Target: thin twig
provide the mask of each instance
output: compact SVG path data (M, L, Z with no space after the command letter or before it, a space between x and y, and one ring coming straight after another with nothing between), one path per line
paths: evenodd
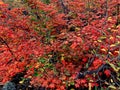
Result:
M1 37L0 38L0 42L5 44L7 47L12 56L16 59L14 60L17 60L13 52L10 48L7 42ZM9 63L12 61L11 59Z
M69 10L68 11L67 5L66 7L63 0L59 0L60 3L62 7L64 13L67 14L68 14Z

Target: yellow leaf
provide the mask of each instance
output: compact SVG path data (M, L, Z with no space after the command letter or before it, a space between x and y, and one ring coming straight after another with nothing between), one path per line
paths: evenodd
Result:
M81 29L77 27L76 26L75 30L78 31Z
M114 53L119 54L119 51L115 51Z
M99 42L103 42L101 40L97 40Z
M92 86L90 82L89 85L89 90L92 90Z
M112 17L108 17L108 21L111 21L112 19Z
M113 69L115 72L118 72L120 69L119 67L117 67L113 64L109 62L107 62Z
M120 36L115 36L118 38L120 38Z
M100 50L106 52L106 51L103 47L103 49Z
M107 52L112 56L114 55L110 52Z
M120 43L120 41L119 41L115 43L110 45L110 47L118 46Z
M111 36L110 39L111 39L115 38Z
M23 84L25 82L23 81L19 81L20 84Z
M61 60L64 60L64 54L61 54Z
M111 83L113 83L113 80L111 78Z
M117 27L118 29L120 27L120 23Z
M103 39L101 40L108 38L105 36L101 36L100 39Z
M110 47L115 47L116 45L115 44L111 44Z
M113 89L111 90L116 90L116 87L112 85L109 86L109 88Z

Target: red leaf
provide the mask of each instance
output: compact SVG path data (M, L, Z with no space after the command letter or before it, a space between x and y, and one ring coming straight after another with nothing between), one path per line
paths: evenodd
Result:
M75 84L75 87L78 88L79 86L79 84Z
M83 42L82 38L78 37L77 38L77 42L83 43L81 42Z
M75 42L71 44L73 45L69 46L73 49L75 49L77 45L77 43Z
M42 85L43 87L47 87L48 86L48 82L46 81L44 81Z
M85 84L87 82L86 79L81 79L80 82L81 80L81 84Z
M83 62L87 62L89 60L87 58L83 58L82 60Z
M99 66L102 66L100 65L104 62L103 61L99 59L95 59L93 62L93 66L96 70Z
M65 60L61 60L61 61L64 67L66 65L66 61Z
M60 88L61 90L65 90L65 86L60 86Z
M110 77L111 71L110 73L110 69L109 71L108 69L104 71L105 75L108 77Z
M55 88L55 84L53 83L52 83L48 86L51 88Z

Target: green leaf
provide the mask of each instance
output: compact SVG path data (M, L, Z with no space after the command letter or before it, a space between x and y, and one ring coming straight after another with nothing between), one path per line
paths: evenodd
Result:
M95 90L97 90L97 86L95 86Z
M37 71L34 71L34 75L32 76L38 76L39 75Z
M103 86L102 88L101 86L101 90L104 90Z
M44 66L46 68L53 69L53 65L48 63Z
M42 58L41 57L38 61L44 64L46 61L46 59Z
M87 62L85 67L88 68L89 66Z
M36 21L37 19L34 17L31 18L32 21Z
M42 0L43 3L48 4L50 3L50 0Z
M120 62L116 63L118 64L118 67L120 67Z
M70 85L75 85L75 83L74 82L70 82Z

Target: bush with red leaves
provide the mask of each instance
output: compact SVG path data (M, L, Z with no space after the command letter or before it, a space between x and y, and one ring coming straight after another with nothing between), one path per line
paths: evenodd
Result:
M119 81L120 61L120 18L119 8L120 2L117 0L73 0L45 0L44 2L41 0L27 0L26 4L27 3L30 8L27 12L24 8L16 8L9 10L6 4L0 5L0 49L0 81L5 82L9 80L18 73L25 71L26 73L24 78L31 78L31 84L35 86L39 86L44 87L48 89L63 90L67 89L71 86L75 86L75 88L93 88L97 86L108 88L119 87L120 85Z

